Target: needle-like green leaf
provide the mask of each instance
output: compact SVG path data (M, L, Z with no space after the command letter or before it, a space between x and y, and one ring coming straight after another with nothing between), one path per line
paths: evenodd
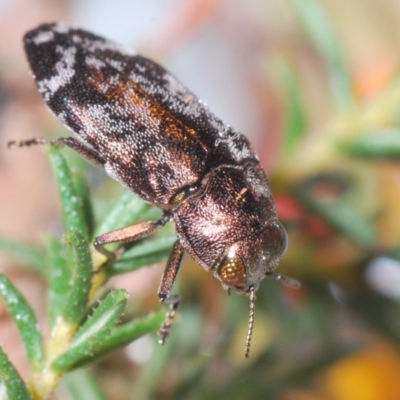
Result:
M81 171L73 172L74 185L79 198L82 211L83 218L85 219L85 225L88 231L88 237L85 239L90 239L93 235L95 222L91 199L90 194L90 189L86 177Z
M353 141L340 142L338 145L340 150L351 155L363 158L390 159L400 159L400 130L396 129L389 129L376 132L372 132Z
M317 205L315 205L320 214L324 215L328 220L348 236L357 242L362 246L370 249L377 240L377 232L372 222L355 207L345 201L338 201L334 203L327 205L321 203Z
M79 196L75 186L71 171L65 159L62 155L59 150L51 146L50 145L47 149L52 167L61 201L63 218L65 230L66 232L75 230L81 233L85 239L89 240L89 230L83 212L83 200Z
M114 262L106 271L108 275L115 275L135 270L141 267L151 265L161 261L167 258L176 239L176 234L167 234L169 235L148 239L136 244L130 249L125 252L122 258Z
M99 355L97 349L110 333L111 329L119 320L126 306L127 299L127 295L126 291L120 289L111 291L100 303L91 315L79 330L73 340L68 350L54 361L52 368L56 371L66 371L71 369L78 364L81 365L84 359L90 360Z
M87 341L81 342L75 347L73 342L73 347L55 361L52 368L58 371L67 370L75 367L84 365L106 354L111 351L118 349L147 334L155 331L159 329L165 317L165 313L157 313L143 318L137 319L119 326L114 327L111 331L103 330L99 333L100 341L97 337L92 337Z
M152 314L143 318L136 319L122 325L117 326L112 330L111 334L102 341L97 349L98 354L101 355L118 348L122 347L147 334L155 331L160 327L165 318L165 313L159 312L160 313Z
M44 261L45 257L44 251L29 245L24 244L8 239L9 238L0 237L0 250L4 251L23 264L29 267L38 272L43 273L46 269L46 265Z
M353 98L349 76L343 57L340 40L333 26L320 1L316 0L291 0L302 21L309 40L313 44L324 60L329 70L332 91L337 104L341 108L347 109L352 103Z
M358 208L345 198L334 201L327 202L319 201L309 194L299 191L299 198L311 209L321 215L340 231L366 249L370 250L377 240L377 231L373 222L367 216L362 214Z
M5 276L0 273L0 295L4 300L10 313L12 316L18 328L28 358L33 370L38 372L44 366L44 355L43 340L36 317L31 307L25 298Z
M298 83L293 70L285 61L280 61L278 68L279 68L278 73L284 98L284 112L285 110L284 119L284 149L290 152L294 150L299 140L305 132L306 126L306 120L303 108L303 103L302 101Z
M30 396L27 388L24 382L15 368L9 360L7 356L4 352L0 346L0 394L4 394L8 397L0 397L4 400L30 400L32 396ZM5 394L3 388L5 388L6 393Z
M107 400L107 397L106 397L90 374L84 369L78 369L80 370L73 371L67 374L65 378L66 385L73 400Z
M69 231L66 236L66 241L71 245L74 259L75 261L75 268L70 283L70 288L67 302L66 302L63 313L65 320L72 324L78 324L86 312L91 285L92 267L92 261L87 242L83 236L77 231Z
M48 240L48 263L49 267L48 274L48 315L50 328L53 328L58 317L64 313L66 303L68 305L68 298L71 287L71 279L73 271L68 262L67 255L70 251L65 244L62 244L58 238L51 236Z

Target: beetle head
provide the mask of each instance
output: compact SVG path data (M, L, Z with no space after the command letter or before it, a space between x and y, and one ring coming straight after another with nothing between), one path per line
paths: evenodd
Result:
M261 233L254 237L248 238L237 242L230 247L215 273L225 287L233 287L238 291L242 293L249 293L251 288L257 289L261 280L267 275L271 275L271 273L277 266L287 247L287 234L280 222L274 218Z
M245 357L249 358L251 340L254 323L255 299L255 292L259 286L259 282L266 276L273 276L273 270L277 267L278 263L286 250L288 241L286 232L280 222L275 217L259 235L238 242L231 246L217 269L216 274L223 284L229 288L234 287L238 292L248 294L250 301L249 320L248 329L245 347Z

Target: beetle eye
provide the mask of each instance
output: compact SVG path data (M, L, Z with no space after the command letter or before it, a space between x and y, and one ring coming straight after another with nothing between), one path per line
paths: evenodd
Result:
M221 266L218 272L219 276L224 283L230 286L240 287L246 285L246 275L245 266L240 256L237 255L233 256L227 255L222 262Z

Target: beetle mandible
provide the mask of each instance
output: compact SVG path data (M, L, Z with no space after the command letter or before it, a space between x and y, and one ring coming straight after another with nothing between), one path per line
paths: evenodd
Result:
M226 290L232 288L250 297L250 317L245 352L248 358L254 321L255 293L263 277L273 277L294 284L292 280L274 272L287 246L287 235L276 214L273 198L265 173L245 136L224 123L211 112L206 105L171 74L154 62L92 33L60 23L44 24L26 34L24 38L25 51L40 93L50 109L79 138L65 137L49 142L68 146L96 165L104 168L107 173L143 200L161 208L164 214L160 220L145 222L100 235L95 240L94 245L101 253L111 256L102 246L114 242L132 242L150 235L170 221L174 221L178 238L173 247L158 289L159 301L170 305L170 310L159 332L160 342L164 342L169 333L170 326L180 300L178 295L169 295L186 250L204 269L212 272ZM42 138L10 143L20 146L45 143Z

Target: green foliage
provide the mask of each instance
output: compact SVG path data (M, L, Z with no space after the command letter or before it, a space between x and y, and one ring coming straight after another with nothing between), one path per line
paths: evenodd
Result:
M27 356L34 371L38 371L42 369L44 365L44 357L43 340L36 317L30 305L24 297L3 274L0 274L0 295L5 301L9 311L13 318L19 330L23 344L24 344Z
M77 365L81 365L94 359L94 355L100 356L98 349L102 346L102 342L109 336L112 330L119 320L126 306L127 300L127 293L123 290L113 290L104 298L91 314L84 324L79 329L69 346L68 350L56 359L51 366L55 371L61 372L70 370Z
M66 375L65 381L70 393L73 400L107 400L107 398L102 392L97 383L87 371L82 369L80 369L70 373Z
M305 132L306 128L306 118L303 106L303 102L301 96L301 90L297 78L293 69L284 61L280 61L278 66L279 82L283 92L284 97L285 119L285 123L283 135L283 142L284 152L289 154L295 150L299 141Z
M291 0L291 1L299 15L309 40L315 47L328 67L332 91L335 100L340 108L347 108L351 105L353 97L351 87L349 74L344 59L341 42L328 15L318 0Z
M361 159L374 159L389 160L391 159L396 160L400 159L400 130L396 128L397 129L383 129L378 131L370 132L358 138L351 140L344 140L338 143L338 149L352 156L358 157Z
M2 395L2 399L7 400L30 400L31 397L26 386L24 382L0 346L0 394Z
M45 262L44 264L45 253L42 249L38 249L22 243L16 242L12 240L6 238L0 237L0 250L5 251L17 260L23 265L29 265L29 268L41 273L45 273Z
M111 290L103 297L101 288L109 275L126 272L148 265L148 261L156 262L167 257L173 236L166 230L161 231L156 237L140 244L137 250L132 249L118 261L119 266L110 265L111 272L105 274L99 259L94 269L89 243L94 239L90 236L94 229L89 192L78 171L72 172L64 157L58 149L49 146L48 152L60 195L65 232L63 240L50 235L46 242L46 248L38 249L3 239L0 244L2 249L47 277L48 287L48 319L51 333L44 346L43 339L36 316L25 298L4 275L0 273L0 295L3 299L19 330L26 354L34 373L28 385L24 383L1 349L0 356L0 379L3 391L11 399L43 399L55 390L63 375L133 341L159 328L164 317L163 314L154 314L119 324L127 305L127 293L120 289ZM149 207L131 196L124 193L99 229L111 229L138 222ZM78 378L87 382L88 390L94 390L85 373L68 379L69 383ZM118 245L111 245L112 249L116 249ZM105 398L98 394L96 398Z

